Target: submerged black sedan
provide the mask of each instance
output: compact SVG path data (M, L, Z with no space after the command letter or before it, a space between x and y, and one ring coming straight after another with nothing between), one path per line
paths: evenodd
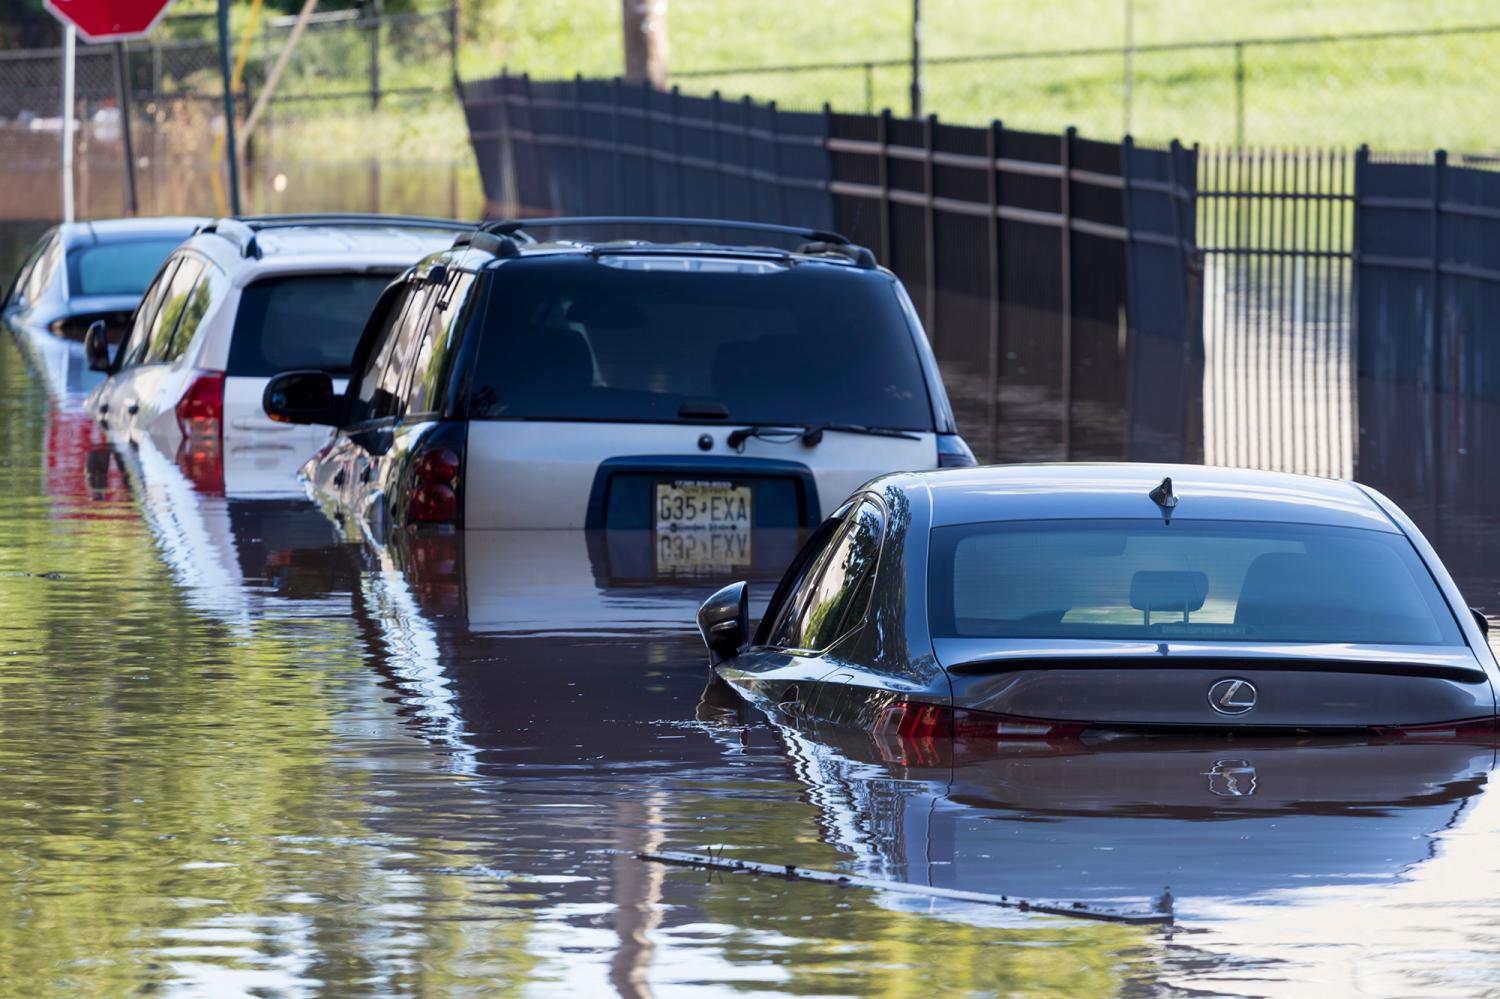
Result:
M786 572L753 634L744 583L725 588L704 603L698 619L717 675L764 708L899 734L1055 741L1145 731L1370 732L1395 737L1490 739L1495 735L1497 666L1483 617L1467 608L1454 582L1415 525L1390 500L1359 484L1264 472L1187 466L1074 464L999 467L896 474L871 481L816 531Z

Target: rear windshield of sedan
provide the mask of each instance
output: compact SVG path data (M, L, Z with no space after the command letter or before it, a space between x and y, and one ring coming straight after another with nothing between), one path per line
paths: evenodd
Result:
M781 262L621 256L526 262L498 269L489 298L472 386L471 418L663 422L721 418L733 423L813 424L837 423L931 432L934 422L919 356L896 290L887 278L818 264L786 267Z
M348 374L360 336L378 297L394 275L363 273L300 275L260 280L243 289L230 349L228 375L266 378L284 370L316 369L339 375Z
M1463 644L1453 616L1417 553L1402 535L1368 530L1287 523L1173 522L1146 520L983 523L934 529L929 578L932 633L937 637L1182 640L1437 645Z
M139 296L143 293L167 257L180 243L181 238L170 238L116 242L79 248L69 253L67 258L69 294L73 296L96 295L124 295Z

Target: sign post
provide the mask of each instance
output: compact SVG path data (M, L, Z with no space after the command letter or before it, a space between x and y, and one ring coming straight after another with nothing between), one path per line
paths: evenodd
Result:
M63 222L73 222L75 217L74 192L74 138L76 55L76 29L70 22L65 28L62 89L61 140L61 178Z
M72 221L75 213L73 194L73 164L74 90L77 35L90 43L120 42L148 34L169 7L172 0L43 0L44 5L65 27L63 78L62 168L63 213L65 221ZM130 157L128 96L121 91L120 111L126 156ZM133 163L128 163L126 178L132 188L131 197L133 202Z

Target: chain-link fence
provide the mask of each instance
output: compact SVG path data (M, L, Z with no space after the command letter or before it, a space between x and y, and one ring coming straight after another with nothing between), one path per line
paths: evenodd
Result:
M1500 149L1492 108L1500 103L1500 22L1419 29L1235 38L1122 46L1093 46L925 57L919 70L924 109L958 122L985 122L997 116L1013 127L1051 129L1070 123L1087 135L1131 134L1145 141L1163 141L1188 134L1212 145L1356 146L1365 142L1396 149L1436 148ZM914 67L908 57L802 63L677 69L672 78L687 92L751 93L795 107L817 107L828 101L836 110L909 110Z
M456 11L371 18L355 10L313 15L300 36L243 149L242 189L244 211L375 210L469 215L481 210L482 196L452 89L456 54ZM78 46L75 73L75 200L79 217L105 217L130 210L121 106L129 107L136 210L143 214L185 213L210 214L226 211L222 89L217 38L156 38L114 46ZM28 219L56 217L60 211L62 53L59 48L0 52L0 145L6 149L6 184L0 187L0 218ZM292 40L294 18L269 18L234 38L235 56L244 46L244 67L236 98L236 116L241 122L260 101L280 55Z

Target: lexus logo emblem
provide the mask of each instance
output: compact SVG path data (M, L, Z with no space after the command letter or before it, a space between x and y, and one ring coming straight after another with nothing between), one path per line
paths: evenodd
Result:
M1224 678L1212 684L1208 692L1208 700L1211 707L1217 712L1227 715L1241 715L1253 709L1257 702L1257 690L1249 681L1237 678Z

